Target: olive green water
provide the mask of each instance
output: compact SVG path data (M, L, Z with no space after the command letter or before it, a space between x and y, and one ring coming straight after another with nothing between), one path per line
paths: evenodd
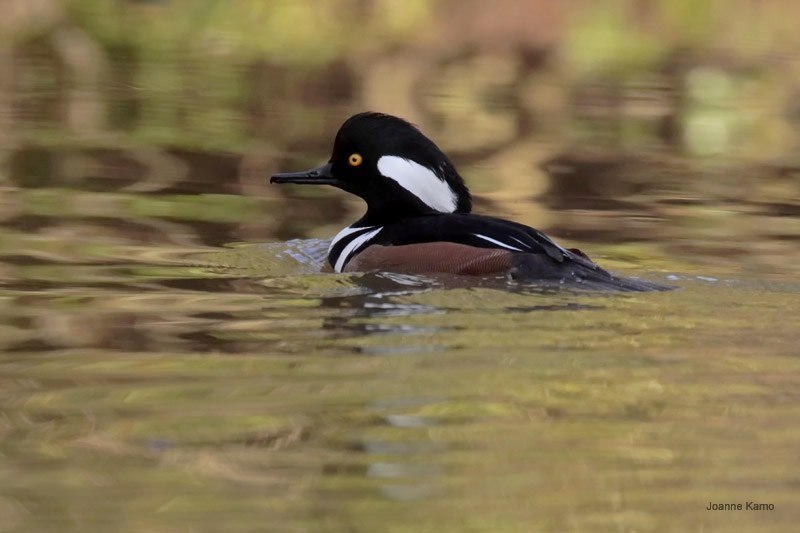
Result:
M0 44L0 531L151 532L277 531L314 532L502 532L793 531L800 520L800 124L800 40L793 28L800 10L789 3L711 2L497 3L492 11L471 2L213 2L8 1ZM538 227L566 245L579 247L611 271L677 285L672 293L628 294L555 291L491 280L320 273L327 239L360 215L363 205L338 190L268 186L271 172L304 169L325 160L335 131L349 113L375 108L411 119L449 152L476 195L476 212L500 215ZM743 510L707 510L708 504L742 504ZM773 507L749 511L747 502Z

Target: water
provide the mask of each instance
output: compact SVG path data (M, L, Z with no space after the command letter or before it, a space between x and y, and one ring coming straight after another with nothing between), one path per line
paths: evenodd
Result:
M567 33L513 52L502 43L529 35L476 26L481 45L454 56L431 40L420 58L410 32L425 20L455 40L448 17L424 9L387 13L341 8L319 45L307 35L299 56L286 58L286 36L272 35L257 52L238 41L211 38L232 19L245 26L262 11L191 19L183 31L209 39L204 50L184 50L158 32L174 2L121 2L111 11L86 0L62 12L54 1L35 4L55 20L71 12L75 32L46 29L44 36L14 35L17 45L0 54L0 299L0 531L627 531L789 531L800 519L800 327L800 217L796 116L791 114L792 83L775 74L798 62L793 42L773 42L779 53L750 71L719 59L702 42L684 53L685 65L664 75L677 45L662 35L626 56L636 67L601 76L581 71L584 60L600 65L616 44L590 24L596 13L587 6ZM362 213L360 201L327 189L268 186L272 171L306 169L326 159L335 129L349 114L367 107L397 113L417 122L450 153L476 195L476 211L507 217L545 230L562 244L579 247L611 271L679 286L676 292L637 294L548 290L504 281L387 275L335 275L320 271L328 239ZM344 21L364 16L382 29L370 43L391 43L373 57L347 43ZM709 503L770 503L774 510L710 511ZM535 46L566 49L565 57L536 60ZM117 17L140 24L137 35L114 25ZM748 65L750 49L728 51Z

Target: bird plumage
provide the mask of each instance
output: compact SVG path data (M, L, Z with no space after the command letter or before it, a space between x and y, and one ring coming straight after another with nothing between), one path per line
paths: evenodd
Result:
M400 118L378 113L360 113L347 120L336 135L331 158L327 164L307 172L276 174L270 181L332 185L357 195L367 202L367 211L363 217L340 232L331 242L328 259L335 272L381 270L407 273L440 272L472 275L505 274L524 281L577 285L584 288L635 291L664 290L670 288L648 282L614 277L580 252L566 249L538 230L509 220L471 213L471 195L462 178L446 155L414 126Z

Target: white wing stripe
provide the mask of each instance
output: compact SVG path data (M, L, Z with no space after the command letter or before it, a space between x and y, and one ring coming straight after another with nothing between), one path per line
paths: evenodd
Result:
M340 273L342 272L348 258L352 252L368 241L384 228L380 227L376 229L358 236L348 243L339 255L334 268L335 272Z
M531 246L513 236L508 236L509 238L514 240L523 245L524 249L525 248L531 249Z
M519 248L514 247L510 245L499 241L481 234L473 233L473 235L477 237L500 246L504 248L516 251L522 252L523 250Z

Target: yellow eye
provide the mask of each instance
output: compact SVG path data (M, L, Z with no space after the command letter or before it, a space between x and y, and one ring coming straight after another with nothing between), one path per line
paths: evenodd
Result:
M354 153L349 156L348 161L349 164L354 167L358 166L362 163L363 159L361 155L357 153Z

